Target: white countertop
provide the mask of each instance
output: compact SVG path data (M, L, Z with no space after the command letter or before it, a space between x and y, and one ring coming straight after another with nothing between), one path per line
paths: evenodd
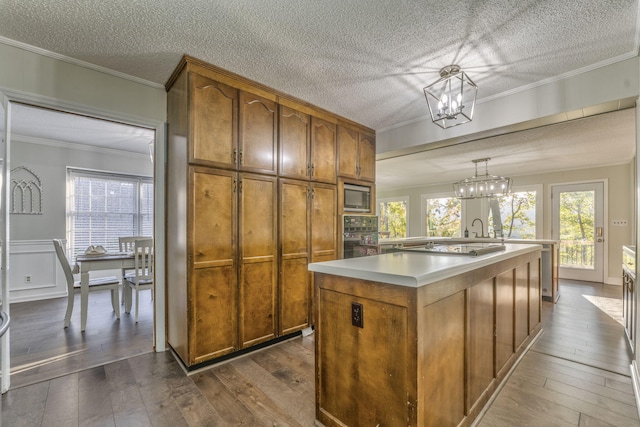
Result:
M415 243L425 241L437 243L458 242L472 242L495 243L499 243L504 241L504 243L529 244L536 244L549 245L559 243L555 240L543 239L504 239L504 240L497 238L479 238L471 237L467 238L461 237L456 238L446 237L432 237L421 236L417 237L397 238L381 238L378 242L379 245L394 245L404 243Z
M477 256L405 252L398 252L380 255L346 259L309 264L308 268L310 271L410 287L419 287L501 261L516 256L543 249L541 245L527 244L528 245L506 244L506 250Z

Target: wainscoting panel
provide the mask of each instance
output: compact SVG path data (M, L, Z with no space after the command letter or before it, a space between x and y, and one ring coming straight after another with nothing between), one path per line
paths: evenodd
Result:
M62 297L67 296L67 287L63 272L60 266L51 240L32 240L28 241L11 241L9 261L10 293L10 302L19 302Z

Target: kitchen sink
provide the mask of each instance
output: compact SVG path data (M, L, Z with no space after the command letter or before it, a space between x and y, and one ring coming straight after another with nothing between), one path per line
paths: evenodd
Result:
M501 251L506 249L505 245L501 244L483 243L474 243L470 244L429 244L417 247L405 248L401 250L405 251L435 254L458 255L471 256L477 256L498 251Z

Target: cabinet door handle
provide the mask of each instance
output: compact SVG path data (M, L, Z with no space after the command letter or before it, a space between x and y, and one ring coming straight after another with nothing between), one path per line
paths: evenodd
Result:
M243 187L243 182L241 179L239 182L239 193L242 193Z
M314 199L315 197L315 189L312 189L311 192L311 198Z
M233 193L236 193L237 189L237 181L234 177L233 182Z
M232 156L232 163L234 163L235 164L237 160L237 150L235 149L233 149Z
M242 148L239 152L239 164L242 165L243 163L243 152Z
M306 176L310 176L311 174L311 167L310 163L307 163L307 169Z
M314 164L311 164L310 171L310 176L313 177L314 173Z

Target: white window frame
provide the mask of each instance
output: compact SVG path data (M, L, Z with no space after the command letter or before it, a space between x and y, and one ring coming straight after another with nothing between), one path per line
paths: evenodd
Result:
M426 223L426 217L427 199L448 198L455 198L452 192L442 192L440 193L433 193L421 194L421 209L420 213L421 229L421 236L427 236ZM461 226L460 234L462 237L462 229L464 221L464 203L461 203L461 220L460 218Z
M512 193L532 191L536 191L536 196L535 201L536 205L535 210L535 239L542 239L543 233L543 214L544 211L543 206L543 190L544 186L541 184L534 184L528 185L515 186L511 188ZM487 206L487 217L489 216L488 205Z
M81 247L76 248L74 233L75 233L74 216L73 181L75 177L81 177L131 182L137 185L137 195L134 215L138 218L136 221L136 230L133 231L133 235L142 235L141 207L140 186L143 184L151 184L153 189L154 183L154 178L149 176L126 174L113 172L93 170L77 168L67 168L67 187L66 191L67 205L66 213L67 223L66 227L67 247L68 254L73 257L87 248ZM89 241L88 243L94 245L104 245L105 242L95 242ZM152 213L153 216L155 212L153 200L151 203ZM150 230L154 230L153 222ZM152 194L155 199L155 194L152 190Z
M378 198L376 200L376 214L378 217L378 221L380 221L380 212L379 208L381 203L398 202L406 202L406 237L411 237L410 230L410 196L400 196L396 197ZM381 231L380 227L378 231Z

